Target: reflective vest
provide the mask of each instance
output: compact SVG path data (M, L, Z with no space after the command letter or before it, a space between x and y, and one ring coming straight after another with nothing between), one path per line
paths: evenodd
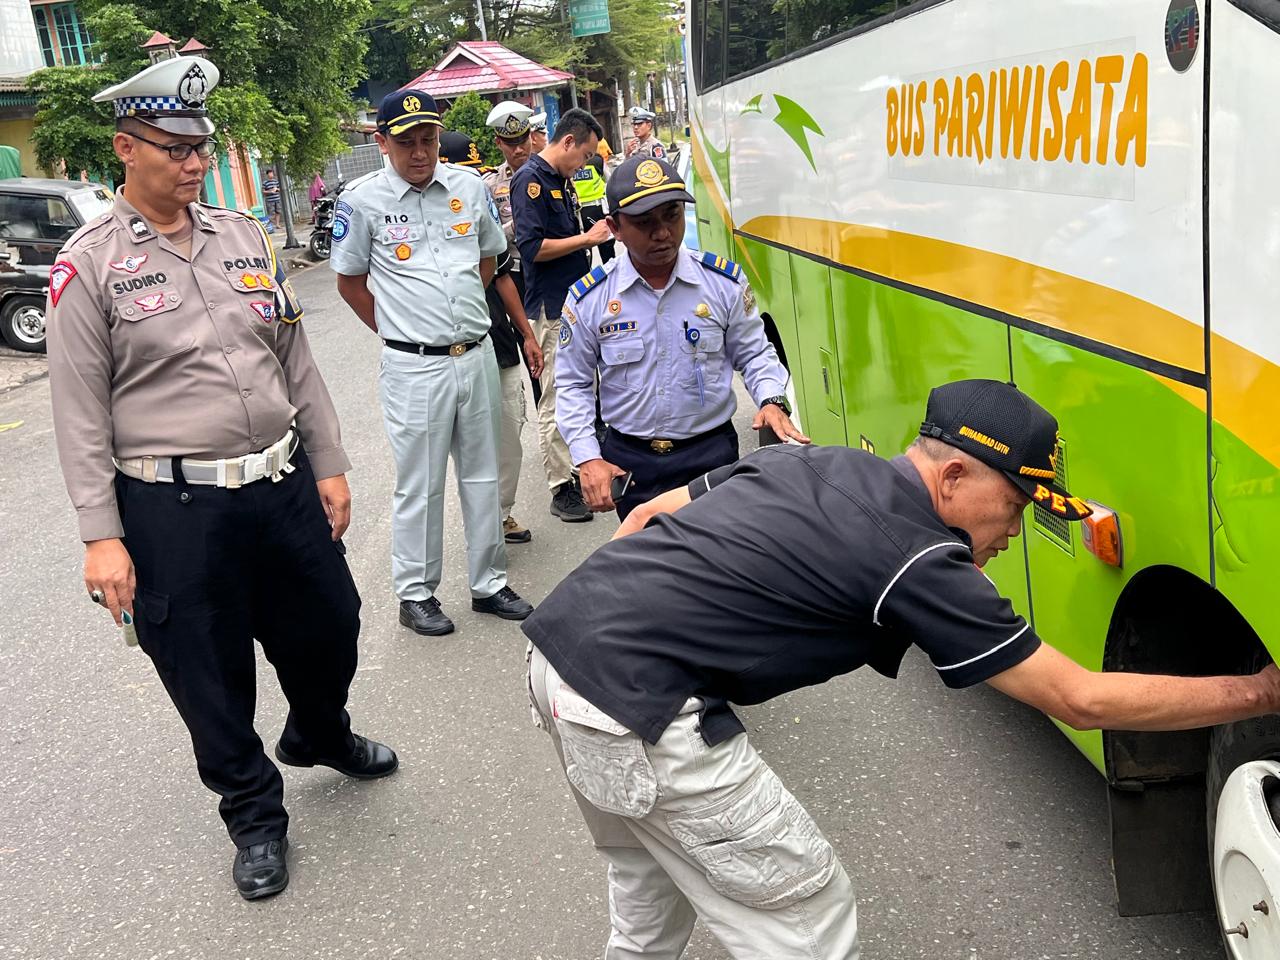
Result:
M600 204L606 194L606 182L593 165L587 164L575 173L573 179L573 184L581 205L593 205Z

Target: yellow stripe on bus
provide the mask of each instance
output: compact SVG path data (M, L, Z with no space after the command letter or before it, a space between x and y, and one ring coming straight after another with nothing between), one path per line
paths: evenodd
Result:
M884 277L993 309L1198 373L1204 371L1203 329L1185 318L1129 294L1007 256L951 242L874 227L797 217L764 216L753 219L741 227L741 232Z

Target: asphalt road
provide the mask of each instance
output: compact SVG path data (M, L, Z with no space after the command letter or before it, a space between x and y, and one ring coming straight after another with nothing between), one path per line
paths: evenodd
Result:
M82 553L55 459L46 380L0 394L0 577L0 957L126 960L393 957L460 960L586 960L599 955L607 930L603 864L589 845L547 742L530 724L523 688L524 641L516 626L470 613L457 497L449 497L442 602L459 626L447 639L421 639L398 626L389 580L389 506L393 476L375 391L378 343L337 300L331 273L323 265L295 276L310 337L343 419L356 507L348 555L364 599L361 662L350 704L357 729L397 747L402 769L388 780L358 785L326 770L284 769L292 821L291 887L281 896L249 905L237 897L228 874L233 854L210 794L198 783L186 734L144 654L123 644L106 617L86 600L80 578ZM896 682L865 670L743 712L754 741L831 838L858 888L864 955L868 960L1217 959L1217 935L1209 915L1122 919L1114 908L1103 781L1045 719L986 688L948 693L922 657L911 655ZM533 543L510 549L511 584L535 603L614 529L611 517L571 526L550 517L531 425L516 516L534 530ZM269 746L282 725L286 705L262 658L258 727ZM688 960L721 960L724 952L700 930L687 953Z

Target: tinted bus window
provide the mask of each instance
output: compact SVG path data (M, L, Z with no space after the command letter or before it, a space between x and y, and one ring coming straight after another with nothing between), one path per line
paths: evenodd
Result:
M748 72L784 55L787 51L787 8L773 0L731 0L729 8L727 73L731 77Z
M702 43L702 60L700 72L701 87L705 89L723 82L725 78L724 39L724 0L698 0L698 4L703 10L702 26L703 30Z
M878 0L787 0L785 7L787 14L787 54L895 12L898 8L912 5L907 1Z

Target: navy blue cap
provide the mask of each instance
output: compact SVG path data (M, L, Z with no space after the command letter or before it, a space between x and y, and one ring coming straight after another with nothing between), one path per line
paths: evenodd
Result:
M622 213L633 215L642 214L660 205L673 201L693 203L694 199L688 192L684 182L674 168L664 161L641 156L633 156L618 167L608 182L606 194L611 214Z
M396 136L422 123L427 123L442 127L439 110L433 97L424 91L412 89L404 89L393 92L384 97L379 107L376 119L377 129L384 134Z

